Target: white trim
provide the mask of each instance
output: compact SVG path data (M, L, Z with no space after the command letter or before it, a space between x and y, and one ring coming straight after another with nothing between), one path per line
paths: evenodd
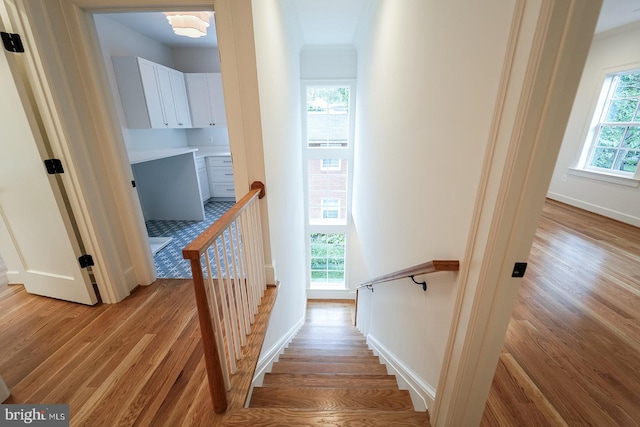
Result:
M453 425L478 425L481 420L521 279L510 278L514 262L527 259L550 180L579 81L575 78L584 67L600 6L599 2L544 0L540 2L521 0L515 3L502 76L485 160L466 251L462 261L455 307L431 420L433 427Z
M355 300L355 291L347 289L307 289L307 299L334 299Z
M287 347L304 324L305 319L303 317L266 352L263 351L260 358L259 358L251 385L251 390L255 387L261 386L265 373L270 371L274 362L276 362L279 356ZM246 402L247 404L250 400L250 392Z
M382 363L386 365L388 372L395 375L400 389L408 389L415 411L424 412L434 405L436 396L436 390L415 372L396 355L383 345L380 341L370 334L367 337L367 342L369 346L381 359Z
M574 168L569 168L568 172L569 174L585 178L621 185L638 188L640 184L640 179L628 176L619 175L593 170Z
M640 227L640 217L636 217L628 214L610 209L609 208L593 204L577 199L566 196L554 192L550 192L546 195L551 199L598 214L610 218L638 227Z
M266 281L267 284L274 284L276 283L275 274L275 269L273 265L265 265L265 269Z

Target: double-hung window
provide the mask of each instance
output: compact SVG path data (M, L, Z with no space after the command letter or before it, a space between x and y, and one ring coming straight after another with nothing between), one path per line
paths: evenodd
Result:
M583 170L629 178L640 178L638 163L640 156L640 70L613 74L606 77L578 167Z
M305 183L307 244L308 274L308 288L313 289L343 289L347 286L346 267L346 259L350 213L354 125L354 86L352 82L318 81L304 81L302 87L303 100L302 106L304 169Z

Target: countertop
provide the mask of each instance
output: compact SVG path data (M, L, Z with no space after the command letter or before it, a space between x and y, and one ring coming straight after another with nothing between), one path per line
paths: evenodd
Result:
M169 148L150 150L128 151L128 155L130 164L134 164L176 156L195 152L195 158L212 157L227 157L232 155L227 147L215 147L203 146L199 147L189 146L190 147L173 148Z
M128 153L130 164L135 164L155 160L191 153L199 151L198 148L188 147L181 148L162 149L152 150L130 151Z

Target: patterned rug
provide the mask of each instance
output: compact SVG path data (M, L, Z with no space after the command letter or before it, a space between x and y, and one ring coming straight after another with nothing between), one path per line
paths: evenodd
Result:
M220 202L208 201L205 205L205 221L176 221L154 220L146 221L147 232L150 237L157 237L164 236L173 238L170 243L154 255L154 260L158 278L191 278L191 268L188 260L184 260L182 256L182 249L234 205L234 202Z

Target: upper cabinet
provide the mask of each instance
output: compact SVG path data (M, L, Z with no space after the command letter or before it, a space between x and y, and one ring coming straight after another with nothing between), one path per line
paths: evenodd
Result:
M226 126L226 117L221 77L220 73L186 73L185 76L191 119L192 127L196 128L220 126Z
M190 128L191 124L184 77L183 73L138 57L114 57L112 58L120 95L128 127L136 129L147 128Z

